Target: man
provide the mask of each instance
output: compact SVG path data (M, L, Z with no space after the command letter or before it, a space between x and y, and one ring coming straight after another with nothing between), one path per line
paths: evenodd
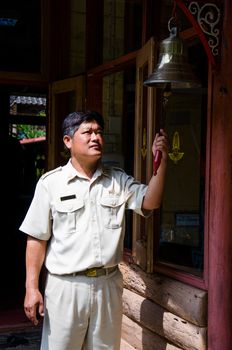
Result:
M126 208L145 216L161 204L167 160L168 143L166 135L163 129L155 138L152 149L153 153L157 150L162 151L162 160L156 176L152 176L148 186L141 184L132 177L127 175L122 169L105 167L102 163L104 121L101 115L95 112L88 111L68 114L63 123L63 141L71 156L69 162L64 166L48 172L41 177L37 184L33 200L20 229L28 235L26 253L26 292L24 306L27 317L36 325L38 321L37 315L44 316L41 349L46 350L93 350L108 349L116 350L120 349L122 310L122 276L117 267L122 258L124 231L124 214ZM45 290L45 303L39 288L39 276L44 262L48 272Z

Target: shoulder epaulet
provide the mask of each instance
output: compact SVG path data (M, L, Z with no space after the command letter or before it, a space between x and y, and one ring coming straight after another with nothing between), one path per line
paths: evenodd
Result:
M56 168L47 172L41 176L41 178L42 180L51 175L57 172L62 170L62 166L60 166Z
M114 166L111 168L117 171L125 172L125 170L119 167Z
M104 170L109 173L109 172L116 171L123 172L123 173L125 172L124 169L121 168L116 166L104 165Z

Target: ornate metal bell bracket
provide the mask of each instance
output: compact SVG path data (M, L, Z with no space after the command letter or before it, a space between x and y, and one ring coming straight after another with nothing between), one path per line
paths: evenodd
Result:
M219 56L219 38L220 30L219 28L221 16L221 12L219 8L215 3L211 2L206 2L181 0L174 0L174 1L184 13L193 26L197 34L203 45L208 57L209 61L214 68L216 66L216 62L215 57Z

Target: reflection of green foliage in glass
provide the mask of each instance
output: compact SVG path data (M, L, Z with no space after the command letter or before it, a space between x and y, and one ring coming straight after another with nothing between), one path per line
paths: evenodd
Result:
M43 111L39 111L37 114L37 115L42 117L46 117L46 113L45 110L41 110Z
M43 126L26 125L22 124L18 124L17 127L17 135L18 139L30 138L45 137L46 135L45 127Z
M44 174L45 170L45 155L43 154L38 154L35 160L36 176L37 180Z

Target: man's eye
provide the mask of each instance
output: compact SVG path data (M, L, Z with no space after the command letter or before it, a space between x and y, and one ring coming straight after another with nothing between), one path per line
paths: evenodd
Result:
M92 131L90 130L85 130L87 131L83 131L82 134L87 134L92 135L90 134L95 133L97 135L102 135L103 133L103 131L101 130Z

